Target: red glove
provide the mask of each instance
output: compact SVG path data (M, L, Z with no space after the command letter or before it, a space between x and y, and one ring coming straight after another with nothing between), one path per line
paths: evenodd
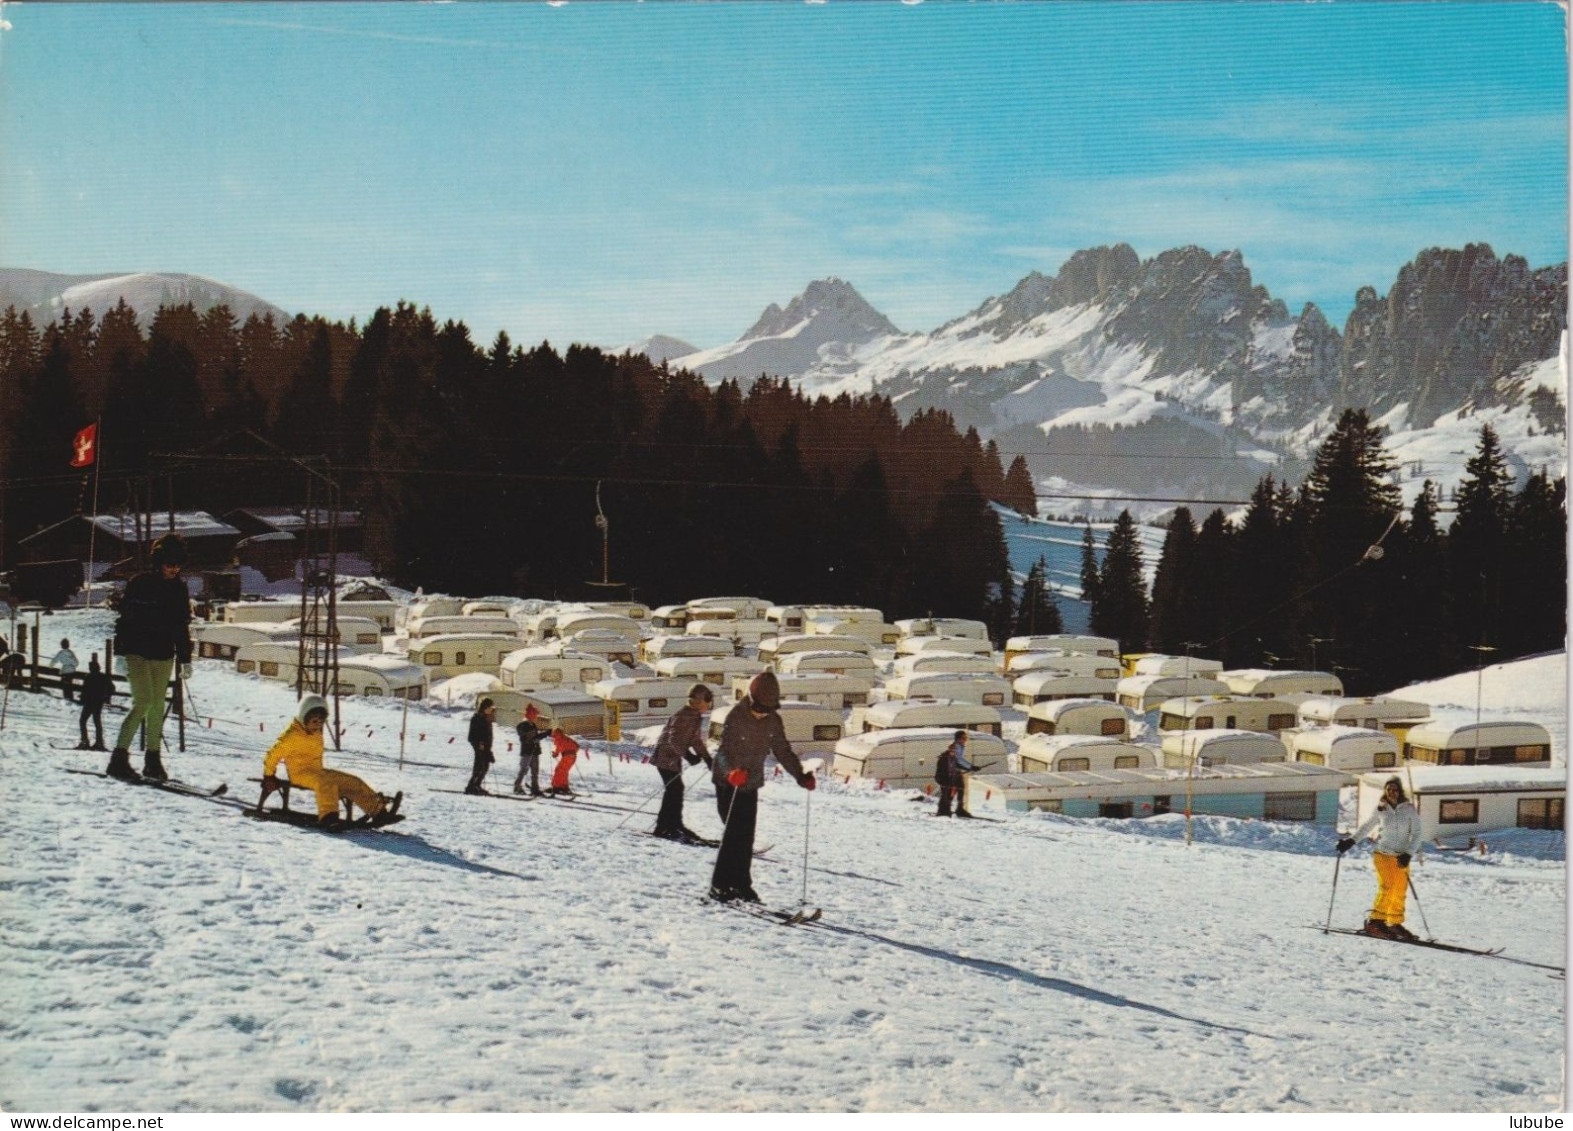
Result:
M734 788L740 788L747 784L748 778L747 771L737 767L737 769L730 770L726 776L727 783Z
M812 773L804 773L798 780L798 784L806 790L812 791L817 788L817 781L815 777Z

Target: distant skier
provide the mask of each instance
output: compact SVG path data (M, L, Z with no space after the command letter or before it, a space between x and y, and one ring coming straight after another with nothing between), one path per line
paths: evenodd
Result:
M549 790L545 791L546 796L573 796L570 784L570 774L580 750L579 745L558 726L550 731L554 748L554 756L557 760Z
M105 751L103 732L102 711L113 696L113 683L111 677L101 669L97 653L93 653L90 658L88 673L83 679L80 695L81 707L79 718L80 741L78 749ZM88 739L88 720L93 722L96 740L90 745Z
M283 783L274 775L279 763L284 762L290 784L313 790L315 797L319 823L331 829L347 823L338 811L342 800L360 808L369 823L378 824L397 814L403 795L401 791L390 798L375 791L358 776L324 768L324 729L329 713L327 702L320 695L308 694L298 704L296 717L264 756L262 788L263 801Z
M713 692L701 682L690 689L686 704L670 718L658 738L652 763L659 773L664 784L663 796L656 822L655 835L662 838L697 842L703 839L683 824L684 787L682 777L685 759L689 765L713 764L702 737L703 714L712 708Z
M69 640L63 638L60 643L60 649L51 660L51 665L60 671L63 697L66 702L73 701L73 687L74 677L79 665L78 658L71 649Z
M1377 937L1413 942L1417 937L1403 925L1410 862L1422 845L1422 823L1416 808L1406 797L1400 778L1394 776L1387 781L1375 813L1359 827L1353 836L1340 839L1336 849L1341 856L1373 830L1377 829L1373 859L1379 882L1378 893L1369 917L1363 928L1365 933Z
M139 776L129 763L129 746L141 725L146 724L144 775L155 780L165 780L167 776L160 754L167 688L177 662L183 678L190 677L192 644L189 632L190 596L180 573L186 561L186 547L179 535L170 532L156 541L151 554L152 569L133 576L122 593L114 646L124 662L132 696L130 709L120 728L107 772L112 777L134 780Z
M474 795L490 795L483 787L484 778L495 759L493 753L493 724L495 717L495 704L491 698L485 696L479 702L475 713L469 722L468 741L472 748L473 756L472 775L463 792Z
M764 784L764 764L770 754L806 790L817 787L813 774L805 772L788 739L779 713L780 691L776 674L766 671L750 680L748 694L729 711L711 768L718 812L725 826L711 882L710 898L722 902L761 902L750 881L759 791Z
M966 810L964 801L965 773L976 768L964 758L968 732L964 730L956 730L953 741L940 756L936 764L935 781L939 788L939 806L936 817L951 817L953 800L955 805L955 817L970 818L971 814Z
M525 710L523 719L517 724L516 731L520 744L520 765L513 788L514 794L525 794L524 780L528 773L530 781L529 795L538 797L544 794L539 785L539 766L542 740L549 735L550 730L539 725L539 709L533 704L528 704Z

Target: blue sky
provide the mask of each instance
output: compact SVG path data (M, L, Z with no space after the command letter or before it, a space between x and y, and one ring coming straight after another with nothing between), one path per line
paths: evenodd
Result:
M1384 291L1419 249L1483 241L1541 266L1567 258L1567 72L1563 10L1551 3L857 3L580 3L5 5L0 40L0 264L62 272L187 271L219 278L287 308L347 319L406 298L468 323L482 342L505 328L516 341L621 345L660 332L706 347L739 337L768 302L785 303L815 277L844 277L904 330L929 330L1085 247L1127 241L1145 258L1181 244L1242 251L1255 279L1295 310L1311 300L1339 326L1363 283Z

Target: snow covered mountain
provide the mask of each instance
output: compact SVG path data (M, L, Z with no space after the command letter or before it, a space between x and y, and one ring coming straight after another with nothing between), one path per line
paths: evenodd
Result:
M671 336L656 334L621 348L610 351L616 354L629 353L646 355L652 362L658 365L663 362L695 353L697 348L689 343Z
M200 313L220 304L227 305L241 322L254 313L261 317L271 314L277 322L287 321L290 314L254 295L215 280L191 274L147 272L94 275L67 275L20 268L0 268L0 309L13 306L30 314L36 324L57 319L63 312L89 310L99 319L122 299L138 313L138 319L145 329L160 306L191 303Z

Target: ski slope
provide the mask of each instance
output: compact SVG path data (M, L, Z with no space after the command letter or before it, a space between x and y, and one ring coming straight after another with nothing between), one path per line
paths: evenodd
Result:
M939 821L912 795L832 782L810 795L782 779L765 787L754 885L776 907L822 906L821 925L777 927L703 900L714 852L640 836L654 820L606 807L457 796L469 768L463 707L412 707L405 766L398 768L400 713L391 705L348 700L343 750L327 760L407 798L396 830L336 836L243 820L235 807L63 772L66 767L103 769L104 755L74 751L75 709L56 698L12 693L0 742L0 1104L10 1112L670 1111L1539 1112L1564 1106L1564 982L1534 966L1320 933L1335 873L1330 830L1206 818L1189 848L1178 815L1131 823L1014 815L998 823ZM1428 854L1414 869L1427 923L1440 938L1561 966L1567 942L1563 835L1523 832L1491 837L1488 854ZM263 752L293 712L293 691L198 660L186 752L168 751L171 774L252 801ZM1557 759L1565 761L1565 657L1557 655L1484 682L1488 715L1499 687L1512 689L1514 712L1555 726ZM634 747L592 742L578 784L595 804L637 808L660 783ZM1343 860L1332 921L1357 926L1376 888L1368 853ZM49 638L69 634L83 658L110 630L104 613L74 611L50 617ZM720 830L709 787L690 773L688 825L711 836ZM501 729L490 786L506 790L516 766Z

